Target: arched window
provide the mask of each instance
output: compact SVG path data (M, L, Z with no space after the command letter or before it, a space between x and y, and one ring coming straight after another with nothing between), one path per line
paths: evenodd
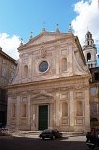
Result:
M93 64L91 64L91 69L93 66Z
M90 68L90 64L88 64L89 69Z
M67 58L63 58L62 61L62 71L67 71Z
M64 116L68 116L68 103L64 102L62 104L62 114L63 118Z
M79 101L77 102L76 103L76 116L83 116L83 108L82 103L83 102Z
M90 60L91 60L91 54L89 53L87 53L87 61Z
M28 66L26 64L24 67L24 77L27 77L28 75Z

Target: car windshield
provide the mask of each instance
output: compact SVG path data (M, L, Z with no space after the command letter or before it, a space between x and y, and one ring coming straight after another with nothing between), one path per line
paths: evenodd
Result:
M48 133L54 131L50 129L46 129L42 132L44 133Z

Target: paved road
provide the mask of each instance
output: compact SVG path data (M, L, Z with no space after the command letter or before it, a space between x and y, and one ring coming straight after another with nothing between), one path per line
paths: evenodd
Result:
M87 148L85 144L85 137L74 137L67 139L66 138L53 140L42 140L36 137L37 138L23 137L19 137L3 136L5 137L0 137L0 150L86 150Z

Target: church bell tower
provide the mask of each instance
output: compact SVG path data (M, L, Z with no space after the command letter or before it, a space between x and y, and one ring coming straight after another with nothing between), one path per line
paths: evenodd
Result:
M92 68L96 67L97 63L96 57L97 51L97 49L94 43L94 40L92 38L92 34L88 31L85 36L85 45L83 47L83 52L85 57L86 63L90 69L91 68Z

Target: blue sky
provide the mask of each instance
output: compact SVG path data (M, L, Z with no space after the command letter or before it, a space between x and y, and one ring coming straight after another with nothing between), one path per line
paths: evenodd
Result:
M57 29L56 28L56 24L59 24L59 27L62 32L64 32L68 31L68 27L71 22L75 16L76 15L73 10L73 4L78 1L76 0L30 0L26 1L22 0L2 0L0 3L0 32L5 32L11 35L15 35L14 34L19 36L26 40L28 37L31 31L33 32L34 36L40 33L44 25L47 31L48 29L49 31Z
M25 43L28 42L30 36L30 32L32 31L34 36L39 35L43 27L45 27L46 31L55 31L56 29L56 24L59 24L59 28L61 32L68 32L69 26L70 22L71 23L73 30L74 34L75 34L79 37L81 44L83 44L85 36L87 30L91 31L96 44L99 45L99 15L98 4L98 0L27 0L29 1L21 0L0 0L0 45L5 52L15 59L19 59L18 58L17 48L19 45L21 37Z

